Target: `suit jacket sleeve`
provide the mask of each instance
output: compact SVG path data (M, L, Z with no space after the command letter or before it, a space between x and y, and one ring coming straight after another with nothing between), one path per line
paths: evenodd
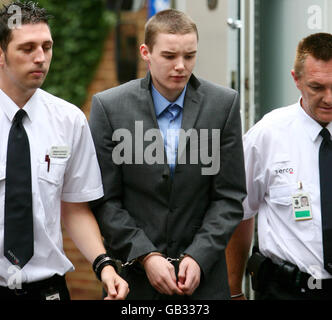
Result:
M96 148L97 155L101 170L104 189L104 197L90 204L95 215L107 246L112 247L112 254L117 258L123 261L129 261L152 251L156 251L156 248L146 235L142 229L138 228L134 220L128 211L123 208L122 201L122 180L121 165L117 165L113 162L112 153L115 144L112 140L113 130L104 106L96 94L93 98L89 122L93 138Z
M243 217L243 211L242 202L246 194L245 173L244 166L241 123L238 93L235 93L233 102L228 105L225 110L228 114L225 124L221 131L220 144L220 170L213 178L211 193L211 201L206 213L201 227L197 232L191 245L184 251L197 261L202 269L203 273L208 274L211 270L214 264L221 258L229 240L233 232Z

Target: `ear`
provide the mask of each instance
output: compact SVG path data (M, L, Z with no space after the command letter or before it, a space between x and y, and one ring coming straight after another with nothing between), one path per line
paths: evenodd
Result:
M0 66L3 66L5 62L5 53L1 47L0 48Z
M296 87L300 90L301 90L300 79L297 75L294 69L292 71L291 69L291 74L295 83Z
M149 63L150 59L150 52L148 46L146 44L142 44L140 47L140 53L142 58L145 62Z

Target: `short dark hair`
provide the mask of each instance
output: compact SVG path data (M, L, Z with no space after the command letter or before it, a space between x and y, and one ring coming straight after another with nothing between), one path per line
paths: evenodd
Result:
M193 20L185 13L175 9L167 9L157 13L148 20L145 26L145 43L148 47L151 52L155 43L157 35L160 33L177 34L187 34L193 32L196 34L198 41L198 32L197 27Z
M332 60L332 34L328 33L316 33L310 35L306 38L302 39L298 45L294 67L295 75L296 73L297 77L302 77L304 63L306 59L309 55L318 60L322 60L326 62Z
M22 25L26 24L30 24L45 23L49 26L48 22L51 17L44 8L39 7L38 3L31 1L25 2L27 1L13 1L7 5L3 6L0 11L0 47L5 51L6 51L12 35L12 30L9 25L9 20L13 15L9 10L12 6L16 6L20 8L21 12L21 21L20 21Z

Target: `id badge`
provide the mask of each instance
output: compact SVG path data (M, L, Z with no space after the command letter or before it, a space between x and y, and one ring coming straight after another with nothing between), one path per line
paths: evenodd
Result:
M65 159L69 157L70 153L70 148L67 146L52 146L50 152L49 151L49 156L52 158Z
M311 202L310 195L307 193L302 192L296 194L292 196L293 215L295 220L298 221L308 220L312 219L312 215Z

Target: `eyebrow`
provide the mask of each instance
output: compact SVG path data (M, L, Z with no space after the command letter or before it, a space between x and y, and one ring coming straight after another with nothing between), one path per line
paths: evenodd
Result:
M176 54L179 52L173 51L161 51L161 54ZM197 50L189 52L185 52L185 54L196 54L197 52Z
M317 80L313 81L308 81L309 86L310 85L323 86L324 86L324 84L316 81Z
M22 47L30 45L34 45L37 43L33 41L28 41L20 44L18 44L18 47ZM51 40L47 40L42 43L43 45L46 44L52 44L53 46L53 41Z

